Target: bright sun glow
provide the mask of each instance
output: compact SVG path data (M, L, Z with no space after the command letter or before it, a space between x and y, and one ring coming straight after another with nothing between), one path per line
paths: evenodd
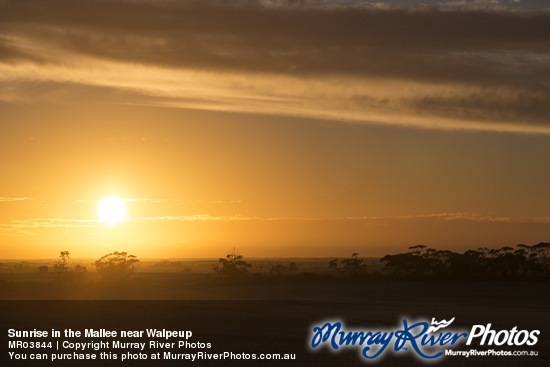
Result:
M97 214L100 221L104 223L113 225L121 222L126 219L126 205L124 200L118 197L114 196L110 196L100 200L99 204L97 208Z

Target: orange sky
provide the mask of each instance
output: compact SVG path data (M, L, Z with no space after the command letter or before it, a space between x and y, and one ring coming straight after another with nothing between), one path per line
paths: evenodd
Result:
M457 250L541 242L550 240L550 203L548 158L550 154L548 67L548 13L534 11L517 16L514 11L476 12L471 10L438 12L384 11L217 5L179 5L168 2L113 2L108 16L88 3L50 2L39 9L29 1L0 4L0 258L51 258L68 249L74 258L97 257L112 251L127 251L142 257L220 257L235 247L246 256L346 256L355 251L367 257L403 251L409 246L422 243L435 248ZM114 226L99 222L96 212L99 200L113 194L125 199L128 219ZM484 26L482 38L471 29L456 29L465 20ZM329 38L320 25L326 23L343 26ZM424 33L441 24L449 24L427 40ZM517 29L513 40L501 29ZM393 33L384 32L389 24L399 25Z

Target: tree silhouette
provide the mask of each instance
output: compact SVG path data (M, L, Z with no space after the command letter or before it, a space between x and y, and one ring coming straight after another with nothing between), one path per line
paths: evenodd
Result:
M383 273L397 277L406 277L410 278L429 277L475 279L508 279L522 277L547 277L550 273L550 243L541 243L531 246L520 244L515 248L507 246L495 249L481 248L466 251L462 255L451 251L430 249L422 245L410 247L408 253L389 255L384 256L381 261L384 266Z
M350 277L358 277L367 274L367 267L364 263L364 259L360 258L358 253L353 253L351 257L343 259L339 261L336 258L329 262L329 268L335 271L340 275Z
M128 279L135 269L135 266L139 261L135 255L130 255L126 252L113 252L105 255L93 263L97 270L97 271L105 282L113 284L122 282Z
M80 265L76 265L72 270L68 265L68 261L70 258L70 251L61 251L59 256L59 260L53 265L53 269L55 273L55 280L58 285L64 285L62 286L83 282L86 276L86 268Z
M384 266L383 270L384 274L399 277L417 277L422 275L423 273L424 264L421 257L412 253L401 253L403 254L387 255L382 257L380 261Z
M431 250L433 249L428 249L427 246L423 245L415 245L417 246L413 246L409 247L410 252L414 255L418 256L422 256L423 255L425 251Z
M244 257L236 252L235 248L233 248L232 252L224 258L218 258L219 265L214 267L215 272L219 275L225 277L241 277L249 275L249 269L252 265L244 260Z
M56 274L56 278L60 278L64 277L69 270L69 267L67 266L67 262L70 257L70 252L68 251L61 251L59 256L59 260L53 265L53 269Z
M522 244L517 245L518 249L517 252L524 256L525 260L525 270L526 274L544 276L550 275L550 243L541 242L533 246L529 246Z

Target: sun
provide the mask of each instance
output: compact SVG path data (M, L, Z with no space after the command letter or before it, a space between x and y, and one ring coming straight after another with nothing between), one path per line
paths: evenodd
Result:
M127 219L126 218L126 205L125 200L115 196L108 196L108 197L101 199L98 205L97 209L97 213L99 221L111 225L117 224Z

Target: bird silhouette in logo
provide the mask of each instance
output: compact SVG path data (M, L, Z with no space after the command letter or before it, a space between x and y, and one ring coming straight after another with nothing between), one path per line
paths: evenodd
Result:
M427 332L430 333L435 332L441 329L448 327L455 319L455 317L454 317L448 321L444 319L439 322L434 319L436 318L432 318L431 326L428 328Z

